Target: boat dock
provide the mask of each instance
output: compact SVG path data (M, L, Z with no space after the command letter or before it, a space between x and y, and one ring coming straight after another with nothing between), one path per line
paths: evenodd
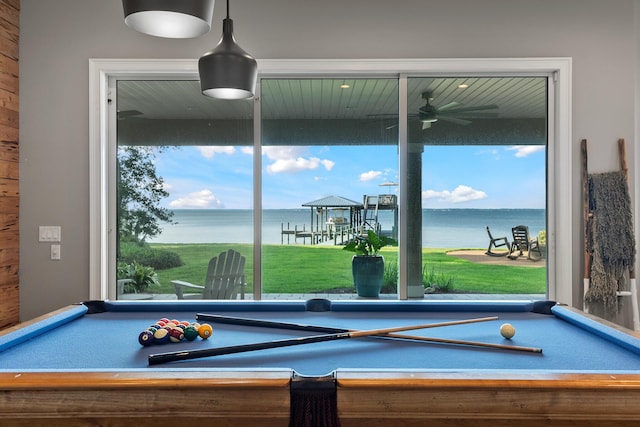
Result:
M329 244L340 245L345 244L350 240L353 235L353 230L349 227L336 227L329 223L326 229L321 229L316 231L308 230L305 223L301 226L297 225L291 227L290 223L286 223L286 229L284 223L281 223L281 244L299 244L298 240L301 239L303 244L307 244L307 238L310 245Z
M370 196L364 195L362 204L352 200L337 196L330 196L302 204L302 206L310 207L310 225L292 225L288 223L281 223L281 244L298 244L301 239L303 244L307 244L307 238L310 245L328 244L341 245L345 244L357 234L364 233L370 229L397 239L397 199L395 195L385 194L384 195ZM393 230L382 230L378 218L379 210L392 210L394 214Z

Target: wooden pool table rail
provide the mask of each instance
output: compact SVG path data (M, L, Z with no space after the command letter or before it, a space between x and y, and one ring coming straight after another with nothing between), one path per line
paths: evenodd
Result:
M85 426L90 425L113 426L132 426L147 425L160 426L201 425L205 420L214 421L218 425L241 426L247 425L266 426L287 426L289 417L291 372L287 370L278 371L236 372L98 372L0 373L0 426Z
M365 426L472 426L486 427L504 426L529 427L545 425L616 427L640 422L640 375L523 373L515 372L417 372L337 371L338 412L342 427ZM219 426L288 426L290 404L290 372L285 370L270 372L108 372L0 373L0 418L5 426L55 426L96 425L119 426L149 425L158 426L214 422Z
M595 374L503 372L392 372L385 374L378 372L339 372L338 377L337 408L342 427L357 426L367 426L372 427L394 425L413 426L468 426L485 427L506 426L519 427L558 426L588 426L611 427L637 425L640 421L640 374Z

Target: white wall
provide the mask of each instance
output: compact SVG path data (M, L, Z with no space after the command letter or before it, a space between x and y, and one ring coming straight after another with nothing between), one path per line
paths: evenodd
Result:
M450 0L439 2L420 0L326 0L313 2L306 0L231 1L231 14L238 43L257 58L396 58L573 57L573 209L576 217L572 229L575 242L573 269L576 290L582 283L582 248L580 139L588 138L591 173L618 169L616 140L626 138L630 165L638 165L636 143L638 52L640 43L636 29L640 0ZM168 40L141 35L124 26L121 0L22 0L20 49L21 265L21 318L25 320L68 304L88 298L89 209L88 128L88 58L197 58L218 43L226 2L216 2L213 31L204 37L188 40ZM50 261L48 244L38 243L38 225L62 225L62 261Z

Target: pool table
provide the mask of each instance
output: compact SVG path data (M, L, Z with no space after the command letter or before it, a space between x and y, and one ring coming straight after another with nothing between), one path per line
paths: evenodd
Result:
M325 417L326 425L357 426L472 426L477 427L578 426L622 426L640 422L640 341L633 334L551 301L522 302L434 301L311 301L92 301L73 305L0 333L0 424L21 426L126 425L178 426L182 425L255 426L317 425ZM193 322L208 314L243 319L282 322L355 330L364 330L467 320L471 323L409 331L403 333L435 339L489 343L495 347L372 337L350 338L150 365L157 354L193 352L214 348L276 341L320 334L316 332L218 322L210 322L214 330L211 338L146 346L139 345L138 334L163 317ZM503 338L498 330L503 323L511 323L517 331L511 340ZM307 400L319 408L316 413L299 409ZM541 348L541 353L499 347ZM498 319L474 322L494 315Z

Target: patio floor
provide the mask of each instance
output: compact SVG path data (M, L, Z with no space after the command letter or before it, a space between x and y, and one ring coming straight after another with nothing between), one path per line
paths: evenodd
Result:
M458 293L454 294L425 294L424 300L527 300L542 300L546 299L546 295L542 294L473 294ZM323 293L311 293L307 294L264 294L262 300L305 300L321 298L333 300L376 300L380 299L389 300L394 300L398 298L397 294L383 294L378 298L370 298L360 297L354 293L333 293L329 294ZM124 294L119 299L128 300L177 300L176 294ZM253 294L246 294L246 300L253 300Z

